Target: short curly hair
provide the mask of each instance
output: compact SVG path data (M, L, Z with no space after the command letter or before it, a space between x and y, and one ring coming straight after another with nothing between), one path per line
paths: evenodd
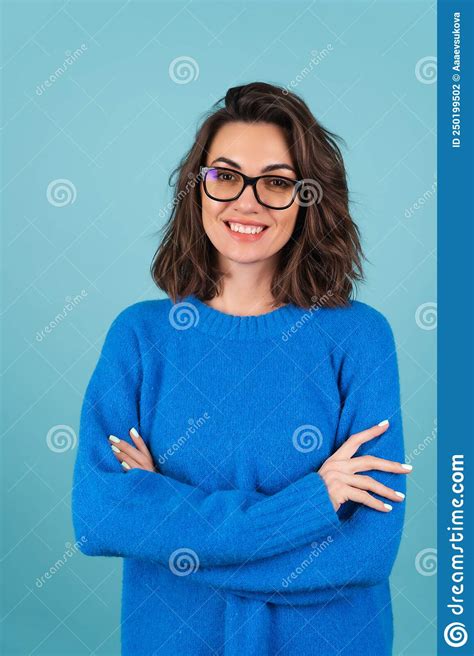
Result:
M302 98L284 88L261 82L256 82L229 89L224 97L217 102L198 130L193 145L170 176L169 183L175 188L171 214L163 229L164 235L153 257L151 272L154 282L171 297L174 303L191 293L204 302L222 293L222 273L218 268L215 249L204 231L201 210L200 166L206 164L205 159L214 137L221 126L234 121L253 123L263 122L277 125L283 130L299 179L306 182L299 193L316 193L315 202L301 202L292 236L281 250L277 268L272 279L271 288L275 306L291 303L304 308L312 307L316 299L324 298L326 307L347 305L357 281L363 280L362 259L366 259L362 253L359 230L350 215L348 191L344 162L336 141L342 139L319 124ZM177 173L177 183L171 182Z

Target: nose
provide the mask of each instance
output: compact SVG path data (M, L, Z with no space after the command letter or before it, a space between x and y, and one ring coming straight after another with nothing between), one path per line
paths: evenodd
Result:
M233 203L233 207L238 211L245 213L259 212L264 208L258 202L254 193L254 189L251 185L247 185L239 197Z

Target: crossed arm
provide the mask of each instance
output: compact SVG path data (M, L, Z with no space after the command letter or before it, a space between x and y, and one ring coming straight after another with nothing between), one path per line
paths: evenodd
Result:
M111 432L126 435L130 427L139 424L138 404L131 391L140 387L140 356L130 326L117 320L109 331L100 358L86 392L81 421L80 442L74 477L73 516L77 536L85 535L87 539L82 550L86 554L149 558L168 568L170 555L177 549L185 547L196 552L199 565L190 575L191 579L205 585L276 603L310 603L311 595L317 590L319 601L350 592L351 587L375 585L390 575L398 550L404 518L404 503L395 504L389 514L348 501L339 513L335 513L323 479L314 471L272 496L235 490L209 493L166 476L137 468L124 472L116 459L111 455L107 437ZM397 359L392 331L384 319L373 328L371 344L365 354L350 353L352 358L359 358L360 366L342 365L340 380L343 402L335 442L337 448L350 435L388 418L391 426L384 434L361 447L358 455L371 454L403 463L404 456ZM406 488L405 477L388 472L372 471L371 477L404 493ZM128 354L120 346L130 344Z
M127 313L118 316L108 331L99 359L86 390L81 414L79 443L73 478L72 511L74 530L82 552L88 555L131 557L151 559L168 566L170 556L176 549L185 548L195 551L202 566L230 565L279 554L295 546L302 546L319 533L338 526L341 522L327 493L323 479L313 470L273 495L237 490L220 490L209 493L191 485L154 472L136 469L125 472L111 452L108 438L110 434L126 435L131 427L140 424L138 395L141 382L141 360L138 343Z

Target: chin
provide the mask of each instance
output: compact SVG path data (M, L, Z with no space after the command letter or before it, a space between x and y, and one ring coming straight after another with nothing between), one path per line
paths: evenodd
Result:
M242 248L228 248L218 249L220 257L232 262L244 264L249 264L258 262L262 262L272 257L276 253L270 252L269 254L266 250L259 248L247 248L246 249Z
M210 231L206 234L221 258L234 262L245 264L254 263L260 261L264 261L273 256L280 249L273 243L272 247L269 251L268 245L261 244L257 242L253 244L248 242L239 243L230 238L222 238L222 235L217 235Z

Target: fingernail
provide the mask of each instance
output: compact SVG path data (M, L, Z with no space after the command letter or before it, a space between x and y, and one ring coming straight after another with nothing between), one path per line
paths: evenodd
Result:
M121 461L123 462L121 463L124 468L129 469L130 469L130 466L125 461Z
M402 468L406 469L407 470L412 470L413 468L413 466L409 464L401 464Z
M405 494L401 493L403 492L395 491L395 494L401 498L403 499L405 498Z
M392 506L389 504L385 503L383 504L388 510L392 510Z
M386 419L382 421L377 425L381 426L385 425L389 423L388 419Z
M109 439L112 441L116 443L119 443L120 441L120 439L113 435L111 435L110 434Z
M118 449L115 445L111 445L111 449L115 452L119 453L121 452L120 449Z
M133 427L132 429L131 427L130 433L136 438L140 437L139 436L138 431Z

